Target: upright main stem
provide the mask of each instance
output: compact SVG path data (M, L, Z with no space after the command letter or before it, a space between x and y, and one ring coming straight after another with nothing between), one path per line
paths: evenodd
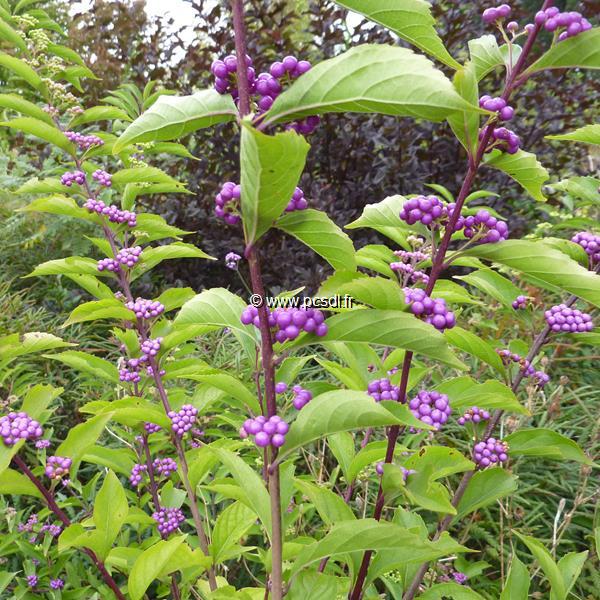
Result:
M272 466L266 472L268 476L268 488L270 497L272 524L271 540L272 566L270 585L270 592L273 600L281 600L283 595L282 558L282 527L279 466L275 464L276 450L272 449L267 453ZM231 0L232 7L237 65L238 104L240 117L243 118L250 113L250 101L246 59L246 41L243 0ZM271 333L268 321L268 310L264 301L262 306L258 307L259 325L261 340L261 366L263 373L265 406L268 417L276 415L275 370ZM265 300L265 291L261 271L259 251L254 243L250 241L245 253L249 266L252 292ZM269 590L269 581L266 588Z
M434 256L426 290L427 295L431 294L444 268L445 259L456 224L460 216L465 200L470 192L492 134L494 127L494 123L490 123L484 128L482 138L479 142L475 155L469 154L468 168L456 201L456 206L450 219L446 226L443 238ZM519 58L506 80L505 87L502 94L502 98L507 101L515 88L518 77L521 73L539 32L539 26L536 25L534 30L529 35L527 41ZM360 600L369 567L372 551L365 551L354 588L349 596L350 600ZM412 353L407 352L403 362L401 383L398 401L404 403L406 399L407 382L412 360ZM385 462L391 462L399 432L399 427L391 427L388 433L388 441ZM373 518L380 521L385 502L382 486L380 485ZM418 581L415 591L411 593L412 586L404 596L404 600L412 600L422 578L417 575L413 581ZM541 10L553 5L553 0L545 0Z

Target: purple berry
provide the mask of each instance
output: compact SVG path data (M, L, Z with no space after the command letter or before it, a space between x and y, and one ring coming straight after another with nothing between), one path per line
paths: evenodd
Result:
M448 396L435 391L430 391L422 390L414 397L409 402L408 406L415 417L432 426L437 430L446 422L451 412L451 408L448 400Z
M494 438L488 438L487 440L479 442L474 446L473 454L473 458L479 469L481 469L504 462L508 459L508 445L506 442L498 441Z

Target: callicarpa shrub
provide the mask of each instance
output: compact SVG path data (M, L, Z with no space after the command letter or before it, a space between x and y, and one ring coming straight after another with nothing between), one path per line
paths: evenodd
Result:
M15 191L35 197L24 210L69 216L96 226L95 257L73 256L40 264L30 275L68 277L92 298L71 312L66 325L110 321L113 351L77 348L51 333L12 334L0 340L0 365L4 387L11 380L16 360L35 351L103 384L99 396L82 398L79 423L58 441L52 423L61 389L45 383L18 382L0 422L0 492L7 503L5 557L12 570L0 582L7 597L231 599L487 598L526 599L532 586L537 596L566 599L585 565L588 551L561 556L517 521L491 565L471 551L487 551L470 527L486 528L482 515L511 514L507 500L517 492L519 466L528 461L574 461L588 474L594 463L573 439L540 425L538 414L559 377L548 352L549 344L595 343L593 312L600 303L596 231L570 231L573 240L548 237L512 239L504 220L483 202L490 193L474 189L481 169L497 169L510 176L534 203L543 201L548 172L504 124L518 112L519 90L546 69L600 68L600 31L577 13L561 13L546 0L529 23L506 22L510 5L489 6L482 17L490 30L481 38L464 41L469 53L462 64L445 49L425 1L346 0L338 3L391 30L412 47L365 44L312 66L298 53L269 64L261 56L247 57L244 2L232 0L228 56L215 57L211 76L193 96L164 95L147 85L133 121L123 96L111 95L105 104L85 108L84 79L94 75L70 49L54 41L55 27L42 10L2 3L0 35L14 50L0 55L0 64L18 79L26 94L0 94L1 106L18 114L1 125L38 139L61 155L63 172L43 173ZM325 213L312 208L297 185L310 149L310 134L330 112L377 114L447 123L466 151L464 180L456 195L439 185L414 182L414 196L394 195L369 205L346 229L371 228L389 241L360 248ZM141 277L165 260L188 258L198 270L210 256L183 240L189 233L142 209L144 195L188 193L185 185L149 163L159 154L189 155L180 138L217 124L230 127L232 143L239 147L239 183L225 182L215 204L225 226L243 230L245 248L228 248L223 267L236 271L248 286L248 299L218 287L199 292L179 286L148 298ZM261 265L277 257L263 255L260 246L273 227L293 236L327 261L334 270L314 297L300 297L298 289L272 297L262 282ZM238 349L238 360L222 364L206 342L215 338ZM598 144L598 127L592 125L553 139ZM471 318L475 306L492 306L490 320ZM577 177L582 203L595 179ZM499 89L489 83L491 73L504 75ZM555 187L573 190L565 179Z

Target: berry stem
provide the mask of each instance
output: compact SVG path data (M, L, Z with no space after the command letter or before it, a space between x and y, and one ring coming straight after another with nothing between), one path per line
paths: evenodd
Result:
M494 128L493 122L488 122L485 127L475 155L468 158L468 168L456 201L456 205L445 229L444 235L434 257L428 283L426 287L426 294L430 296L444 268L445 259L456 224L460 216L466 198L469 194L482 161ZM506 81L505 87L501 97L507 102L515 88L515 84L526 62L537 37L540 28L537 24L529 36L520 56ZM362 595L362 590L368 571L372 551L365 551L353 590L349 596L350 600L359 600ZM408 377L412 360L412 352L407 352L403 362L401 383L398 401L402 403L406 403L406 396ZM388 463L392 461L396 442L400 431L397 425L388 430L388 441L385 462ZM380 483L375 509L374 518L380 520L385 502L382 487ZM418 580L416 587L411 586L404 595L404 600L412 600L420 584L426 568L421 577L415 576L413 583ZM553 4L553 0L544 0L541 10L545 10Z
M70 526L71 522L67 515L57 504L52 494L40 481L32 472L18 454L13 456L12 460L22 473L23 472L41 493L48 505L50 509L63 524L66 528ZM119 587L106 568L104 564L93 551L87 548L82 548L82 550L92 561L100 573L105 582L113 592L115 596L118 600L125 600L125 596L121 592Z

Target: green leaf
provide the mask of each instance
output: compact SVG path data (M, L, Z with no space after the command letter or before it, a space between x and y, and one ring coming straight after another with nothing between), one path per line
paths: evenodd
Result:
M455 327L444 332L445 337L451 345L456 347L473 356L478 358L501 374L504 374L505 370L502 361L500 357L490 344L473 333L459 327Z
M454 392L449 390L442 393L448 393L451 403L453 409L459 410L476 406L490 410L494 410L498 409L519 414L529 414L526 408L521 405L515 395L509 387L502 383L496 380L489 380L482 383L473 385L466 389L455 394ZM444 384L437 387L440 392L444 389Z
M528 570L525 565L521 562L515 554L513 555L507 578L499 600L528 600L528 595L530 583L530 575Z
M70 457L74 463L81 459L88 449L95 445L97 441L111 417L111 413L106 413L94 417L70 429L66 439L60 444L55 453L56 455Z
M498 169L508 175L519 184L537 201L545 201L546 199L542 191L542 187L549 178L549 174L545 168L539 163L535 155L521 150L512 155L496 149L486 156L483 164Z
M0 473L0 495L12 496L23 495L31 496L39 498L43 498L42 494L34 484L23 474L12 469L7 469Z
M111 401L92 401L85 404L78 410L83 413L87 413L96 415L110 413L111 420L130 426L138 426L141 422L148 421L157 424L167 430L170 426L170 421L163 409L141 398L134 396Z
M53 54L70 62L81 66L85 66L83 59L73 50L65 46L51 43L47 47L48 51Z
M118 370L116 366L110 362L93 355L84 352L74 351L67 351L58 354L48 355L44 355L44 357L61 362L77 370L87 373L96 378L104 379L113 383L119 383Z
M74 309L65 323L63 327L77 323L105 319L115 319L131 321L135 321L135 315L120 302L113 297L96 301L93 301L82 304Z
M600 179L592 177L572 177L553 184L552 187L559 191L563 191L577 199L587 204L596 204L600 202L600 194L598 191L600 188Z
M248 356L253 360L257 339L254 329L243 325L240 320L241 314L247 305L240 297L223 288L214 288L202 292L184 304L174 322L175 327L191 325L211 325L217 328L229 327L245 350Z
M446 600L450 598L454 600L485 600L484 596L483 596L471 589L460 584L448 582L434 585L418 596L418 600Z
M545 53L526 70L525 75L534 73L546 69L551 69L572 67L600 69L600 28L594 28L556 44Z
M24 212L41 212L83 219L90 221L94 218L85 209L80 207L74 199L61 195L53 195L35 199L35 200L20 210Z
M286 595L286 600L299 600L318 599L325 600L337 597L338 589L338 582L344 581L337 577L317 572L309 571L299 574L294 580L289 591Z
M406 41L450 67L456 69L460 68L460 64L449 54L435 29L435 21L431 14L430 3L423 0L405 0L400 4L392 0L336 0L336 3L362 15L390 30Z
M184 186L160 169L153 167L146 166L144 167L139 167L123 169L116 172L112 175L112 185L119 187L132 183L158 183Z
M167 238L178 238L183 235L188 235L191 233L170 225L161 216L147 213L143 213L137 215L137 221L136 232L144 232L143 241L147 243Z
M569 141L578 142L596 145L600 145L600 124L589 124L566 134L545 136L547 139L563 141Z
M185 539L185 536L177 536L167 540L161 540L146 550L139 556L135 562L128 579L128 589L131 600L141 600L144 596L148 588L154 580L160 576L162 570L164 569Z
M548 551L539 541L532 537L520 534L514 530L513 532L528 548L538 562L549 581L551 586L551 600L565 600L567 594L562 576L557 565Z
M456 276L454 277L466 282L487 294L508 308L512 308L512 303L518 295L521 295L521 290L513 284L510 280L491 269L480 269L463 276Z
M108 472L94 502L93 519L96 529L94 533L95 537L98 538L101 549L99 553L100 558L104 559L112 547L128 514L128 504L125 492L119 480L112 471Z
M467 255L473 256L502 264L551 285L565 290L587 301L596 306L600 306L600 277L584 268L561 252L546 245L541 241L523 240L507 240L497 244L482 244L466 251Z
M295 237L325 259L334 269L339 270L356 271L356 266L354 255L354 247L351 240L324 212L312 209L290 212L277 220L276 227Z
M395 280L396 277L390 266L391 262L396 262L397 258L391 249L383 245L368 245L361 248L356 252L355 257L357 264L362 267L381 274L385 277Z
M456 520L460 520L467 515L504 497L510 496L518 490L517 477L511 473L500 467L495 467L475 472L468 484L466 489L457 507Z
M346 481L349 482L353 479L350 474L350 468L355 455L354 444L354 439L351 433L345 432L338 432L327 437L327 441L329 449L334 456L341 469Z
M29 332L21 335L13 334L0 338L0 361L6 361L11 360L17 357L43 351L72 346L75 345L64 341L60 338L52 334L39 332Z
M301 551L294 562L290 573L291 578L308 565L327 557L335 558L341 554L346 554L357 551L394 549L397 553L398 562L424 562L455 553L467 551L467 549L454 541L445 533L436 543L425 540L406 529L391 523L382 523L369 518L358 521L351 521L339 523L322 539L309 545Z
M426 58L404 48L383 45L365 44L353 48L334 58L320 62L296 81L278 97L272 107L266 114L265 123L270 124L279 121L286 121L311 115L340 112L377 113L441 121L453 112L470 109L480 112L478 108L467 104L457 93L449 80Z
M16 31L2 19L0 17L0 38L11 43L15 47L22 51L22 52L27 53L27 46L24 40L18 32Z
M47 123L53 126L53 121L49 114L45 112L35 104L26 100L18 94L0 94L0 107L12 110Z
M330 526L338 522L352 520L357 520L351 509L341 496L322 486L317 485L301 479L294 479L294 486L300 491L302 495L307 497L318 513L325 525Z
M269 536L271 536L271 527L270 498L264 483L255 470L248 465L240 456L228 450L221 448L217 448L213 445L210 449L218 458L221 463L225 466L239 486L244 490L245 498L242 499L255 513L259 517Z
M113 152L118 153L128 145L143 142L174 140L199 129L209 127L216 124L234 120L237 114L237 110L230 94L222 95L211 89L202 91L190 96L162 96L145 112L129 126L114 145Z
M509 451L511 456L533 456L551 459L552 460L570 460L589 465L594 464L591 460L574 441L552 430L539 428L540 429L523 429L515 432L507 436L505 440L509 445Z
M321 394L315 398L302 409L291 426L286 438L286 442L280 450L278 462L295 450L315 440L338 432L371 427L381 427L393 425L417 425L421 422L416 421L405 405L396 405L393 413L388 409L389 403L377 403L365 393L347 390L336 390Z
M26 194L49 193L61 193L68 192L69 188L61 184L59 179L47 178L40 180L36 177L26 182L15 191L16 194Z
M216 260L215 258L207 254L194 245L181 242L177 242L170 244L157 246L145 249L140 257L140 261L132 271L132 279L137 279L139 276L153 268L165 260L169 260L187 258L198 258L212 260Z
M41 92L45 86L42 80L38 75L35 70L22 60L4 53L0 53L0 66L8 69L24 80L35 89Z
M112 121L117 119L127 121L132 121L125 111L113 106L95 106L86 110L82 113L76 116L69 124L70 127L75 127L87 124L93 122L108 120Z
M508 49L506 45L499 47L496 39L494 35L488 34L468 42L469 51L471 58L471 63L474 68L477 81L481 81L486 75L498 67L509 64L509 56ZM514 66L521 52L521 47L513 43L512 48L513 53L512 60Z
M588 551L584 551L579 553L572 552L565 555L558 561L558 568L562 576L566 594L567 597L570 591L580 574L588 555Z
M364 207L362 215L356 220L345 226L346 229L370 228L375 230L397 243L404 248L409 247L406 241L406 237L413 233L413 229L400 219L399 214L404 204L407 200L404 196L396 195L385 198L382 202L374 204L369 204Z
M211 545L211 555L215 564L222 562L227 558L228 551L230 551L254 524L256 520L256 515L254 511L250 509L240 502L235 502L223 510L217 518L212 532Z
M282 213L290 200L303 170L309 146L303 137L291 131L269 136L255 130L247 123L242 127L240 156L241 166L241 207L246 243L251 245L262 236Z
M442 334L437 331L430 325L421 321L411 314L397 311L381 310L353 310L330 317L326 322L328 326L328 332L324 339L313 336L306 336L300 339L298 345L328 341L365 342L406 349L429 357L438 360L455 368L461 369L465 367L449 349Z
M196 295L193 289L189 287L185 288L171 288L164 291L157 299L162 304L165 306L165 311L170 311L180 307L188 301L195 297Z
M48 261L37 266L27 277L32 277L50 275L98 275L97 261L89 258L75 256L67 258Z
M461 113L454 113L448 117L448 122L457 138L468 152L474 153L477 145L480 119L480 115L472 111L465 111ZM453 79L453 84L458 94L467 102L472 105L477 105L479 98L477 79L475 69L471 63L467 63L467 67L457 70Z
M8 121L0 122L0 126L6 127L29 134L48 142L54 145L72 155L75 150L73 145L68 139L60 130L44 121L29 117L21 117Z
M350 296L357 301L378 309L403 311L407 310L407 305L405 301L405 295L397 282L381 277L359 277L354 280L343 284L339 288L339 293Z
M387 441L376 441L368 444L360 450L352 460L347 470L346 478L350 482L355 480L363 469L380 461L383 461L385 457L387 448ZM397 445L394 452L403 451L402 446Z

